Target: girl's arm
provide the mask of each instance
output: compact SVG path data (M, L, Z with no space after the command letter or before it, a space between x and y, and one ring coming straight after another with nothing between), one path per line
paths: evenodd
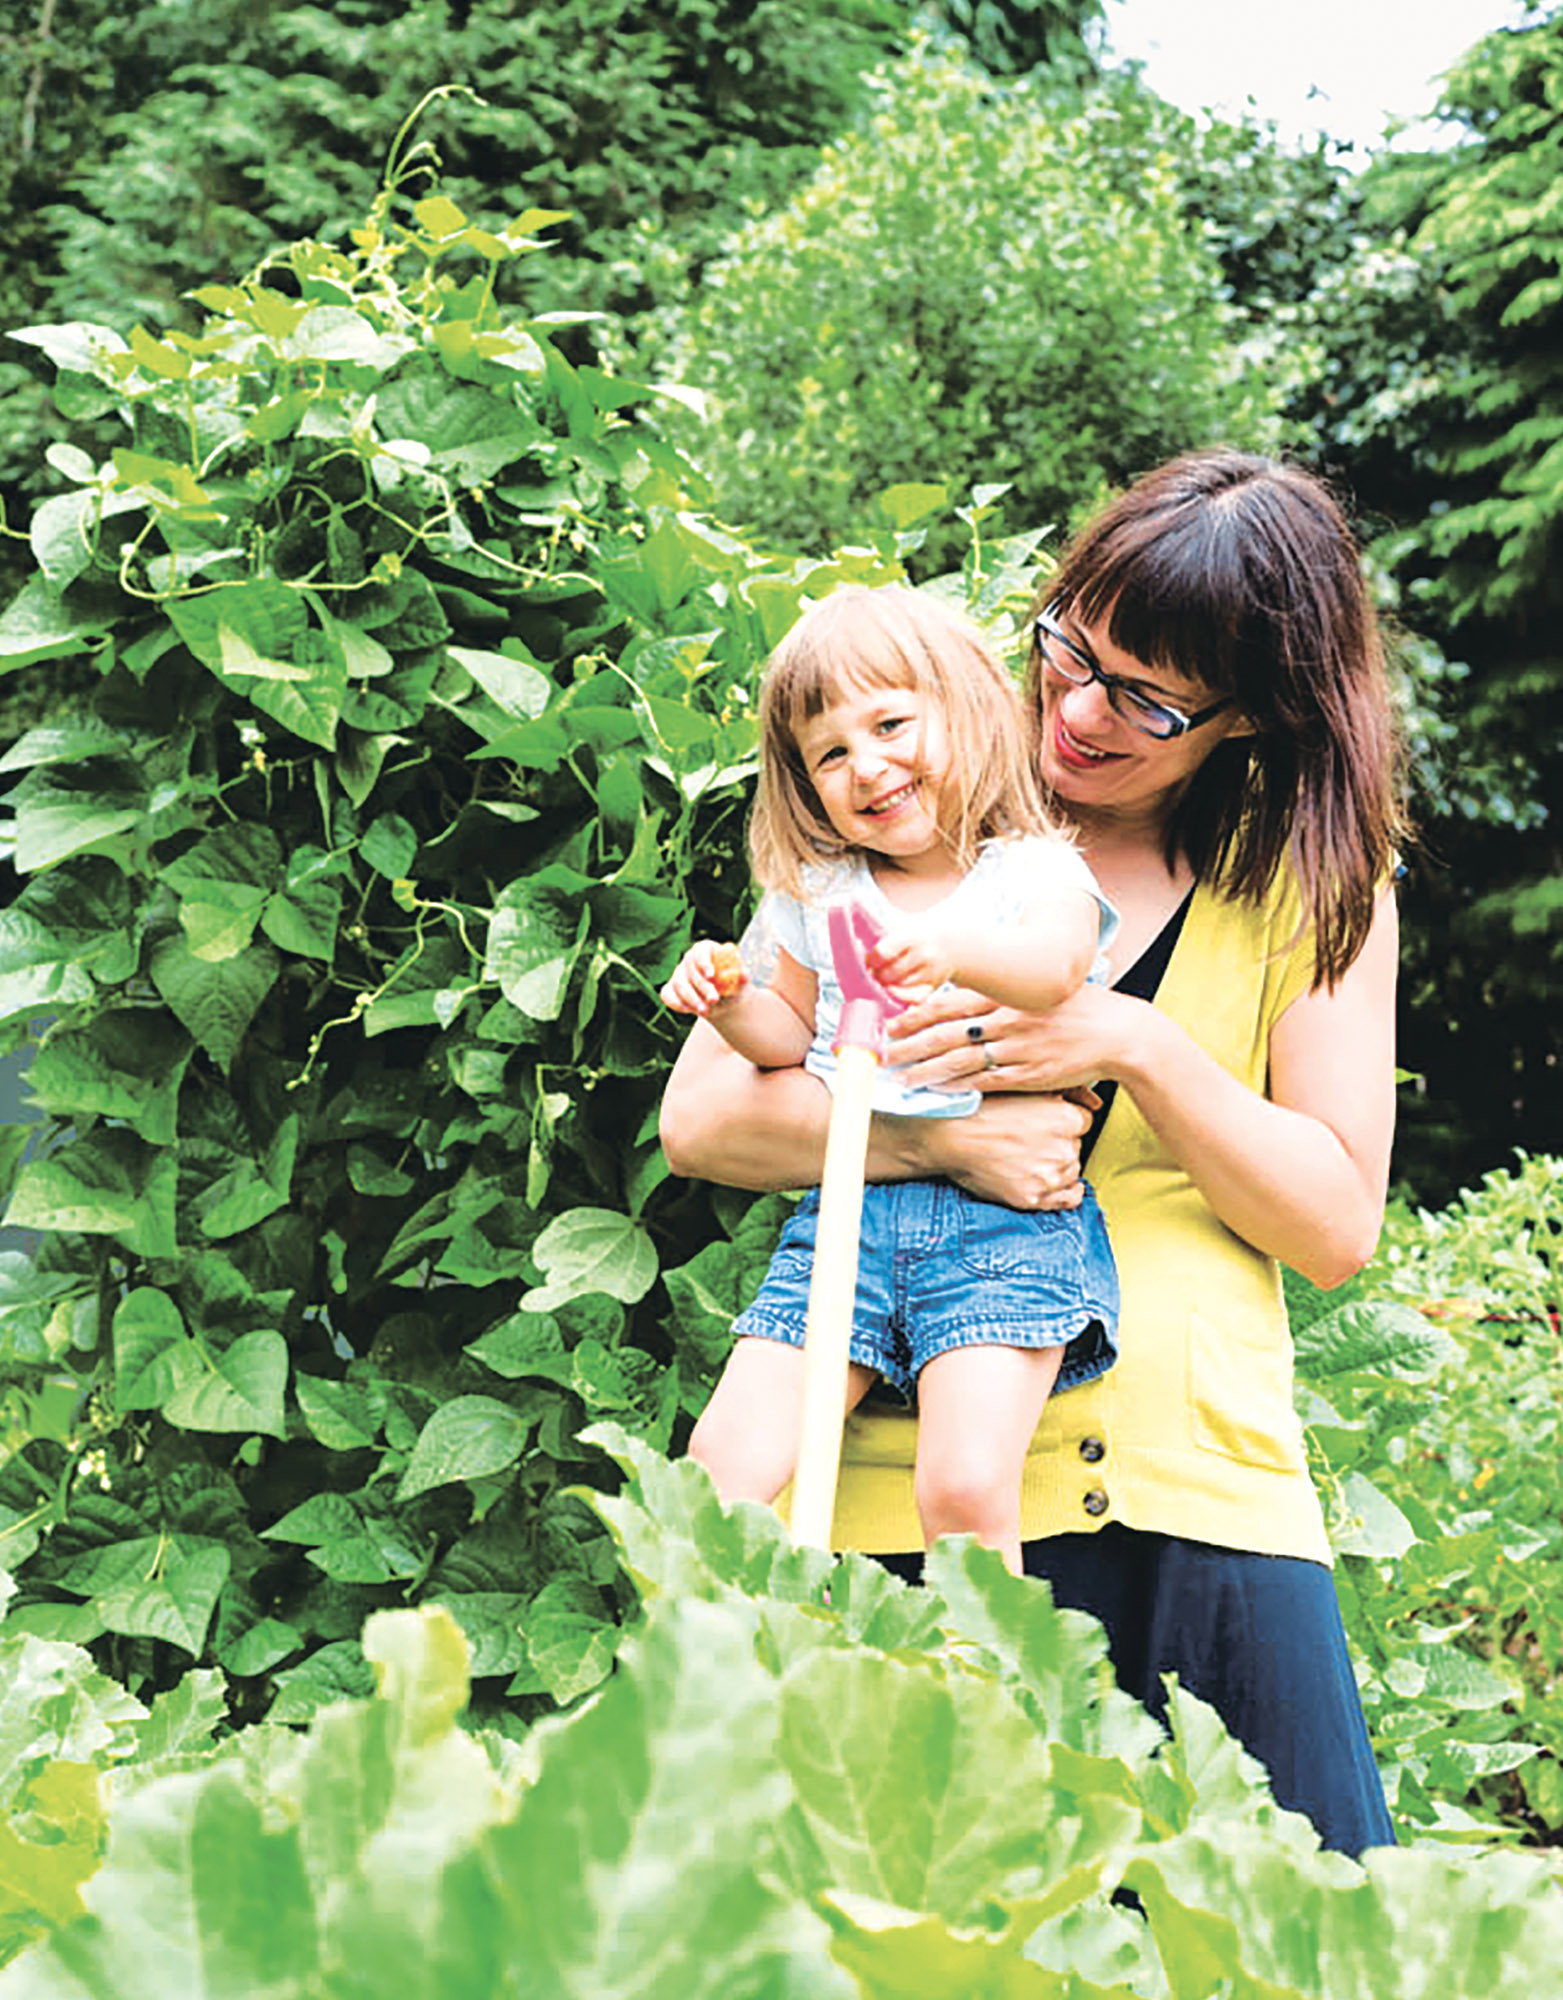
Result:
M827 1086L799 1067L762 1072L727 1047L707 1023L697 1022L674 1066L662 1103L660 1140L673 1173L759 1191L815 1186L821 1178L831 1102ZM866 1178L873 1182L948 1177L982 1198L1027 1211L1074 1207L1080 1201L1079 1143L1089 1123L1089 1111L1059 1096L990 1097L974 1117L949 1119L875 1117L871 1122Z
M1078 989L1088 976L1097 953L1102 922L1100 901L1086 890L1064 887L1027 911L1007 930L993 923L963 926L940 921L938 916L909 918L888 928L869 958L870 967L887 986L936 988L950 979L1009 1007L1029 1012L1046 1012Z
M769 985L761 987L750 981L735 947L701 940L688 948L660 996L671 1009L708 1020L732 1049L760 1068L785 1068L802 1064L812 1041L818 981L783 949L776 952L777 965Z
M1224 1223L1246 1241L1326 1288L1341 1283L1370 1258L1381 1230L1394 1121L1394 1011L1398 930L1393 894L1385 891L1364 950L1336 986L1299 997L1276 1024L1270 1042L1268 1096L1257 1094L1208 1055L1176 1022L1149 1003L1091 985L1043 1017L992 1014L985 1041L997 1068L976 1072L961 1028L943 1018L942 996L903 1018L910 1077L930 1083L958 1078L985 1090L1051 1090L1098 1078L1116 1078Z

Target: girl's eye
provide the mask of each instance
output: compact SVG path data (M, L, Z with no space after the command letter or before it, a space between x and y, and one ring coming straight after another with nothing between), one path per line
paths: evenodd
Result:
M911 721L911 717L899 716L883 718L879 725L879 733L883 735L890 735L907 726Z
M834 763L839 761L844 754L842 746L833 746L820 754L816 761L816 770L824 770Z

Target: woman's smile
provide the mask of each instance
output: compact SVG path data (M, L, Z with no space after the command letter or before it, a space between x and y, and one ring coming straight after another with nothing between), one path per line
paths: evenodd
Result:
M1053 719L1055 747L1060 760L1076 768L1086 769L1098 766L1112 759L1117 754L1093 746L1076 737L1068 728L1061 713L1056 713Z

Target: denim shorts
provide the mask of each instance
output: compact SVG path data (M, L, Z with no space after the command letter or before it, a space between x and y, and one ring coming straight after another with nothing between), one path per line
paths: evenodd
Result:
M1089 1188L1077 1210L1033 1214L978 1200L946 1181L869 1185L864 1192L851 1356L910 1401L918 1373L934 1356L965 1345L1066 1349L1055 1389L1075 1388L1103 1373L1117 1357L1118 1281L1103 1216ZM819 1206L816 1190L805 1196L786 1225L759 1293L735 1323L734 1333L803 1346Z

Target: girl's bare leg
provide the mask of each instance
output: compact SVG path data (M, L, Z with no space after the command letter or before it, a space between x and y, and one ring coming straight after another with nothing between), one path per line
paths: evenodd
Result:
M917 1380L919 1427L915 1479L916 1500L926 1542L951 1534L968 1533L1001 1552L1012 1571L1020 1574L1020 1487L1025 1455L1062 1362L1063 1348L1023 1349L981 1345L948 1350L928 1362Z
M720 1380L692 1435L688 1454L709 1471L724 1502L746 1499L769 1504L791 1479L796 1463L803 1396L804 1351L777 1341L751 1336L740 1338L732 1350ZM851 1363L843 1417L855 1407L876 1378L873 1370Z

